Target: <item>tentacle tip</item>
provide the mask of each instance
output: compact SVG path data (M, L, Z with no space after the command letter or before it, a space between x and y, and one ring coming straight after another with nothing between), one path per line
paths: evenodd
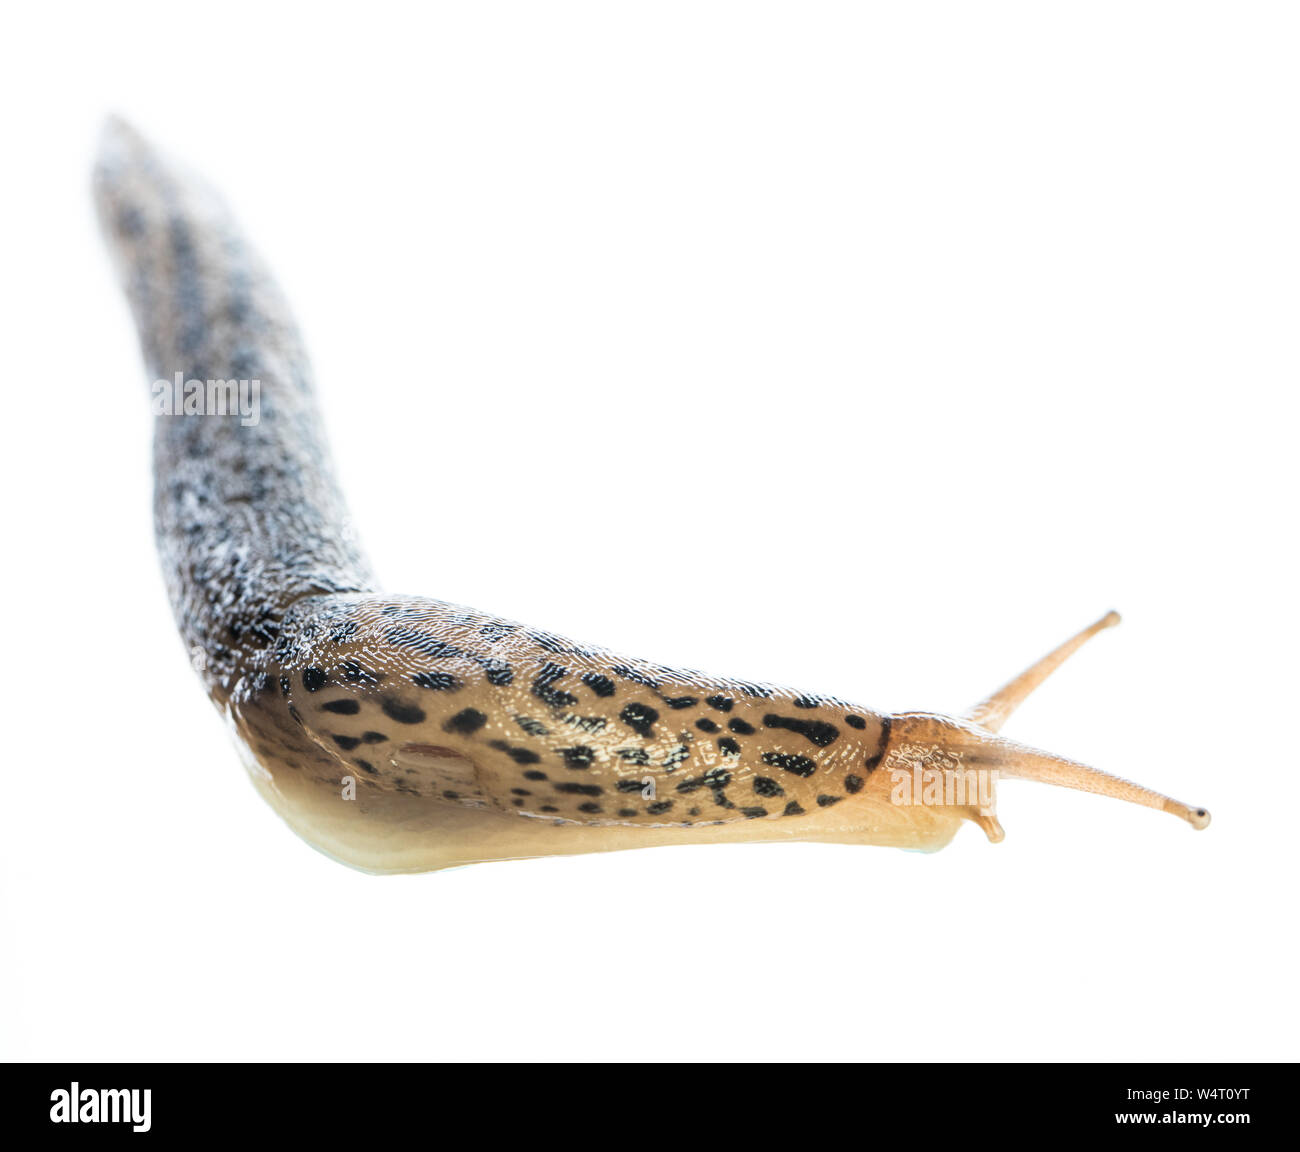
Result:
M1122 618L1119 612L1111 610L1103 617L1099 623L1101 627L1106 628L1114 627L1121 623Z
M1203 830L1210 824L1211 818L1210 813L1204 808L1194 807L1173 799L1165 798L1162 805L1163 810L1184 820L1197 830Z

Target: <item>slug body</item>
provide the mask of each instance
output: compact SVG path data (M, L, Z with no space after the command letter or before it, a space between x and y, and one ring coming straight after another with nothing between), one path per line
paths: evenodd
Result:
M840 700L675 669L618 655L439 600L382 593L353 537L315 413L310 367L285 301L221 203L203 183L165 164L129 127L111 122L95 172L96 203L134 313L149 374L158 382L257 381L259 413L166 410L167 390L155 386L155 519L159 551L177 625L214 703L230 718L252 779L273 807L306 841L345 864L375 872L421 871L480 861L687 843L790 840L939 848L969 819L1000 840L991 785L999 775L1034 778L1164 808L1203 828L1208 814L1087 767L1012 743L994 734L1019 701L1088 636L1118 620L1112 614L1077 636L961 720L917 712L887 717ZM935 769L980 774L981 791L899 798L899 782Z

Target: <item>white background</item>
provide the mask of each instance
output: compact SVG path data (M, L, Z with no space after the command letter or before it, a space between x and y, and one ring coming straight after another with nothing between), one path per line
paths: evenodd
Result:
M8 15L0 56L5 525L0 1054L11 1059L864 1058L1228 1060L1296 1058L1296 320L1300 294L1300 31L1294 6L1258 4L655 4L411 6L119 5ZM675 848L378 879L348 871L300 843L254 793L175 636L152 548L146 381L132 327L95 230L87 183L99 122L114 110L221 185L285 286L311 347L343 485L387 588L454 600L657 660L837 693L879 709L960 710L1111 606L1125 613L1012 719L1007 735L1104 767L1213 810L1206 833L1145 809L1013 780L999 794L1007 841L992 847L972 825L935 856L833 846Z

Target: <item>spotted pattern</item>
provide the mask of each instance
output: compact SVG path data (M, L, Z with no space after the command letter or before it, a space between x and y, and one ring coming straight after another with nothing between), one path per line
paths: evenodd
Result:
M768 729L783 729L798 733L819 748L827 747L838 738L839 732L834 726L826 721L787 717L769 713L764 716L763 723Z
M404 681L419 691L418 698L371 687L347 671L380 665L389 681L392 660L377 650L365 618L334 622L332 631L368 654L366 661L349 655L331 665L312 664L273 683L325 696L317 710L334 720L327 741L341 752L355 752L371 740L393 746L393 763L404 767L391 787L465 805L508 808L517 815L583 821L689 825L798 816L829 809L864 792L886 742L887 724L822 697L788 694L754 685L734 684L731 691L680 691L687 675L657 666L610 660L598 670L587 663L601 656L549 634L532 659L517 648L520 630L466 612L455 629L421 602L384 605L388 625L381 637L423 665L409 670ZM452 747L421 743L403 732L403 725L422 730L432 723ZM368 758L363 772L387 782L392 768ZM512 668L510 681L495 684L490 669ZM440 701L467 697L476 703L446 708ZM608 791L626 798L624 804L608 806L603 799ZM346 694L321 692L332 682L346 686ZM704 802L680 806L673 797L698 797ZM483 644L486 637L511 646L499 651ZM489 688L500 693L499 704L484 694ZM338 730L344 718L358 731Z
M443 731L458 733L462 735L471 735L483 727L488 722L486 714L474 708L465 708L458 712L447 720L443 725Z
M204 196L194 200L172 176L144 194L139 171L124 181L112 214L114 240L134 272L128 283L153 377L174 374L263 377L263 420L255 429L222 419L157 423L158 539L169 593L187 645L205 652L203 678L214 700L233 717L257 759L291 784L317 789L332 802L343 775L357 775L359 809L394 796L432 806L452 805L512 821L687 827L794 818L812 822L834 806L836 823L880 791L888 719L830 698L633 659L439 600L381 594L350 532L317 423L310 372L286 309L234 228L213 234Z
M811 777L816 771L816 762L809 757L797 754L773 752L766 752L762 754L762 763L776 767L800 777Z
M654 708L645 704L634 702L624 707L619 714L620 720L638 734L644 737L652 736L655 722L659 719L659 712Z

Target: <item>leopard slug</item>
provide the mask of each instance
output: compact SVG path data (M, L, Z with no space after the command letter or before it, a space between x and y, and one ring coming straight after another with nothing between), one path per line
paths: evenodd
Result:
M1001 840L993 790L999 777L1029 778L1164 809L1203 829L1209 814L1092 768L1006 740L997 732L1018 704L1087 638L1119 620L1112 612L960 718L919 712L884 715L839 699L667 667L614 653L437 599L382 593L352 533L316 415L311 369L286 302L220 200L204 182L167 163L126 124L108 123L93 175L97 210L135 319L148 372L155 378L154 511L157 542L175 621L213 702L227 716L256 787L301 837L334 859L372 873L422 871L476 862L690 843L814 841L937 850L968 820ZM210 405L214 382L256 384L257 411ZM945 790L954 777L970 786L961 794Z

